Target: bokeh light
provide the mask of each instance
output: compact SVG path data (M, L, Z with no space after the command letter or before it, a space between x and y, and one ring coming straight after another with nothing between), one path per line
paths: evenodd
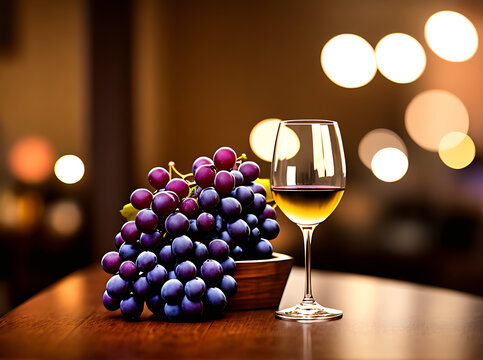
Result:
M61 200L51 205L47 210L46 218L47 224L52 231L59 236L66 237L74 235L80 228L83 220L82 212L79 206L76 202L69 200Z
M39 183L46 180L50 176L52 167L54 162L54 150L49 141L39 136L28 136L17 141L11 148L8 154L8 162L11 173L18 179L26 183L32 184Z
M55 165L54 170L55 174L59 180L67 184L73 184L79 181L83 177L85 169L84 165L81 159L74 155L65 155L58 159Z
M478 36L475 28L471 21L461 14L453 11L441 11L432 15L427 21L425 25L425 37L429 46L435 54L446 60L454 62L459 62L467 60L473 56L478 47Z
M423 48L417 40L407 34L399 33L394 33L385 36L380 40L375 49L375 54L378 68L384 77L392 81L398 83L409 83L414 81L420 77L424 70L426 65L426 56Z
M371 163L371 167L374 174L377 178L385 182L394 182L400 180L404 176L408 169L408 159L406 155L400 150L396 148L385 148L378 151L374 156Z
M373 48L366 40L359 36L352 34L341 34L330 39L323 48L321 54L321 63L323 70L330 80L341 87L352 88L357 88L365 85L371 81L375 75L377 70L376 61Z
M455 169L461 169L469 165L475 157L476 152L474 143L470 137L464 133L458 132L450 132L441 139L438 152L441 159L448 167Z
M274 118L270 118L261 121L255 125L251 131L249 138L250 147L255 154L256 155L263 160L270 162L272 161L273 153L279 124L281 120Z
M444 135L454 131L461 132L466 134L469 126L469 120L468 113L465 106L460 99L450 92L442 90L428 90L419 94L411 100L406 110L405 117L405 126L410 136L418 145L427 150L437 152L439 144Z
M394 148L398 149L407 155L407 149L405 144L401 138L397 134L390 130L382 128L380 128L371 131L365 135L359 143L358 152L361 161L367 168L371 169L371 163L374 156L378 151L384 148Z

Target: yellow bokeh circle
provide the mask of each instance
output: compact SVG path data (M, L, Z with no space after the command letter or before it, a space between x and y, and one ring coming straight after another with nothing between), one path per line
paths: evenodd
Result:
M450 132L443 137L440 142L438 154L443 163L449 167L455 169L461 169L469 165L475 157L476 153L475 145L472 139L464 133L458 132Z

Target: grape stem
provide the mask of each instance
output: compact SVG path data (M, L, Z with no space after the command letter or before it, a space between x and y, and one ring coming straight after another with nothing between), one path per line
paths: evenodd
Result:
M169 174L171 178L173 174L173 172L183 179L184 180L186 180L186 178L194 176L193 175L193 173L182 174L181 172L176 169L174 161L170 161L168 165L169 167ZM190 183L188 183L191 187L194 182Z

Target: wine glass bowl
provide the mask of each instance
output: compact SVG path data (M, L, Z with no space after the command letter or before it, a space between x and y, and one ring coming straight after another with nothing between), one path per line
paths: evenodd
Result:
M287 120L280 123L277 135L271 170L271 188L276 204L289 219L300 227L304 238L305 270L305 293L302 302L290 308L277 311L275 316L280 319L307 322L342 318L342 311L325 307L317 303L312 296L311 281L311 244L313 231L317 225L325 220L334 210L340 201L345 189L346 169L343 147L339 128L337 122L328 120L313 120Z

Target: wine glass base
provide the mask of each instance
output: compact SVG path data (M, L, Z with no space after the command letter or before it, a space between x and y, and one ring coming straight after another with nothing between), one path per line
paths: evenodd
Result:
M307 303L302 302L295 306L281 310L275 311L275 317L279 319L291 321L303 322L307 323L312 322L341 319L343 315L343 311L335 309L325 307L314 301Z

